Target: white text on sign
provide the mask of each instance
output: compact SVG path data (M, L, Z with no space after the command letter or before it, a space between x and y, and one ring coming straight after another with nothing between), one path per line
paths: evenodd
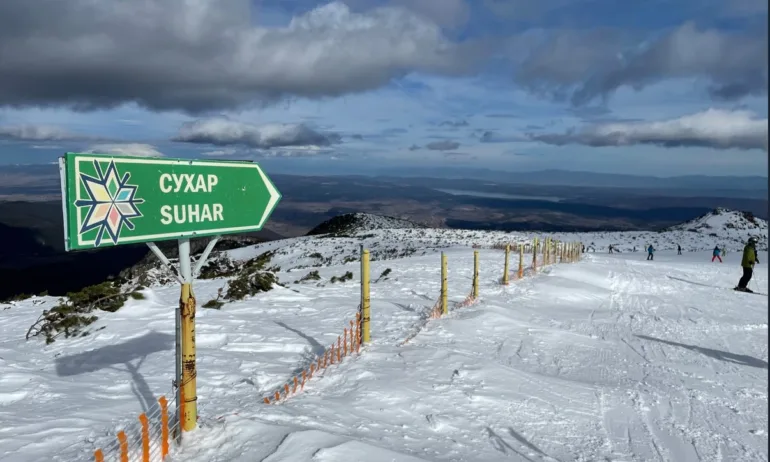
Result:
M174 223L180 224L189 223L197 223L219 221L223 221L223 208L222 204L189 204L185 205L163 205L160 210L163 217L160 223L167 225Z
M218 182L217 176L212 174L205 175L201 174L185 174L165 173L160 175L160 188L163 193L192 192L212 192L213 188Z
M165 205L161 207L160 212L162 217L161 221L162 225L192 223L223 221L223 204L181 204L179 205ZM162 173L159 179L159 185L162 192L167 193L192 193L205 192L210 193L218 183L218 176L211 174L188 174Z

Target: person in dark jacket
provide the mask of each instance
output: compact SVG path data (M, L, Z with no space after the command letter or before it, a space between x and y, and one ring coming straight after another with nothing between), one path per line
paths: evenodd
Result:
M648 254L647 259L648 260L653 260L654 258L654 248L652 244L651 243L647 249Z
M750 237L744 249L741 264L743 270L743 274L739 281L738 286L734 289L747 292L753 292L747 286L753 275L753 268L755 264L759 264L759 261L757 257L756 246L757 239L754 237Z
M678 244L677 248L678 252L678 255L682 255L682 250L681 245Z

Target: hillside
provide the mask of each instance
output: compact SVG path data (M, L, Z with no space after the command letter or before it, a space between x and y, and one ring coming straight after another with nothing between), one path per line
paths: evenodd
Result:
M406 229L425 228L425 226L411 221L393 217L364 213L349 213L334 217L320 224L307 233L308 236L324 234L351 234L356 232L386 229Z
M753 235L759 238L766 245L766 241L768 229L768 221L757 217L749 212L742 212L720 208L714 210L694 219L678 225L666 229L669 231L687 231L733 239L745 239L748 235Z

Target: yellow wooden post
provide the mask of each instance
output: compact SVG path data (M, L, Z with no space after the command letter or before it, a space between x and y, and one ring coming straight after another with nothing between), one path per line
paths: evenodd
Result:
M362 298L361 302L363 319L362 320L363 343L370 343L370 255L369 250L363 250L362 255L362 268L361 285L362 283L361 294Z
M519 279L523 278L523 258L524 260L523 248L520 248L519 258L518 273L518 277Z
M474 251L474 270L473 277L472 294L472 298L475 299L478 297L479 285L479 255L478 251Z
M508 285L509 283L509 262L510 248L510 244L506 244L505 252L504 271L503 277L502 280L504 285ZM521 246L518 247L521 249Z
M442 251L441 258L441 307L443 315L448 314L448 305L447 294L448 290L447 259L446 255Z
M197 424L196 356L195 322L196 306L196 300L192 291L192 286L191 282L185 282L182 286L180 301L182 339L182 390L184 398L183 409L182 430L187 431L193 430Z

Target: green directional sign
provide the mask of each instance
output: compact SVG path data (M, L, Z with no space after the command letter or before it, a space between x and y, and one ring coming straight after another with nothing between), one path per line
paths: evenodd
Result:
M261 230L282 196L260 166L254 162L234 161L216 161L118 156L91 154L67 153L60 160L66 250L90 249L125 244L248 232Z

